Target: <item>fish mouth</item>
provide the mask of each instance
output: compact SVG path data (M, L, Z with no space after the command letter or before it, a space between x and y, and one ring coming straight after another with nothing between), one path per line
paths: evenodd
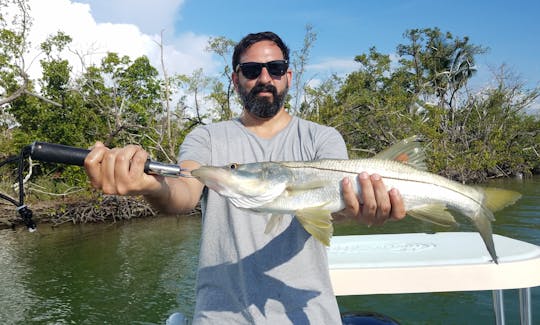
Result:
M221 195L232 198L233 197L237 197L244 194L245 195L242 191L240 184L236 184L228 171L218 167L206 166L202 166L197 169L191 171L191 175L193 176L203 183L209 188L217 192Z
M217 191L221 189L220 185L220 180L224 180L224 177L220 177L220 170L215 168L211 168L204 166L202 166L197 169L191 171L191 175L196 178L210 188Z
M203 177L204 171L204 167L200 167L197 169L195 169L191 171L191 175L198 179L201 179Z
M226 177L225 173L224 173L219 169L205 166L201 166L201 167L191 171L191 175L207 185L219 183L220 179L222 182Z
M213 190L223 196L230 198L244 199L251 202L257 202L259 205L270 201L283 192L286 184L269 184L254 177L240 177L230 172L229 167L222 167L202 166L190 172L193 176L206 185L209 189Z

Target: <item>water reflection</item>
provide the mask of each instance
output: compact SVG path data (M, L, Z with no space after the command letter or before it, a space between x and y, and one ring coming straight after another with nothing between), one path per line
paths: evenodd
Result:
M161 217L122 223L73 226L67 225L54 230L46 226L39 227L37 232L32 234L21 228L15 232L10 230L0 230L0 319L3 324L163 324L168 315L176 311L192 316L194 305L194 288L201 220L197 217L170 218ZM344 310L376 311L390 316L406 324L456 323L493 323L491 292L479 292L339 297L338 301ZM493 185L517 190L525 194L518 204L497 213L493 228L495 233L540 245L540 177L533 180L509 181ZM338 235L410 232L432 232L449 230L409 219L404 221L371 228L355 225L340 224L336 227ZM506 312L509 324L519 321L517 290L505 291ZM533 319L540 319L540 287L532 289ZM474 231L465 221L459 230Z
M12 231L0 231L0 319L7 323L16 323L23 322L28 308L37 303L37 299L34 298L31 291L26 288L26 284L24 278L29 268L20 257L18 247L17 238Z
M107 225L66 226L54 230L46 226L40 226L37 233L1 231L2 257L0 272L4 280L1 287L0 319L10 324L44 323L49 324L73 323L77 324L118 323L143 324L162 323L172 311L190 312L194 303L194 280L197 258L200 223L197 217L183 218L163 218L152 219Z

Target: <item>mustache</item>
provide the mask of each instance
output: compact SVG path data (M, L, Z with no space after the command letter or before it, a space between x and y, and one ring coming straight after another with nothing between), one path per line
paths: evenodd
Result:
M271 92L275 96L277 93L277 88L274 86L270 84L257 84L251 89L250 93L253 95L255 95L261 92Z

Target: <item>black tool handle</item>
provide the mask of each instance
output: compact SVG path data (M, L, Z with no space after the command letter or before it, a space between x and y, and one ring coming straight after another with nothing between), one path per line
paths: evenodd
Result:
M65 145L42 142L35 142L31 145L30 156L32 158L44 162L68 164L69 165L84 166L84 161L90 150ZM149 173L151 160L147 160L145 164L145 172Z
M44 162L61 163L71 165L84 166L84 161L90 150L74 147L64 145L41 142L34 142L30 147L30 158ZM144 168L144 172L148 174L155 174L170 177L192 177L182 173L184 170L177 164L168 164L154 161L147 159Z
M74 147L64 145L41 142L35 142L31 145L30 156L32 158L43 162L60 163L71 165L84 166L84 161L90 150Z

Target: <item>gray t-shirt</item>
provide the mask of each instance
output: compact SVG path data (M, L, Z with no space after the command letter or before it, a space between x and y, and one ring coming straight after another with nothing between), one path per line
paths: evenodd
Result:
M196 303L193 324L341 324L337 303L330 283L325 246L308 234L293 216L284 216L282 223L271 235L263 233L270 215L237 209L214 191L205 189L202 200L203 220L196 293ZM347 159L345 144L342 137L335 129L294 117L285 129L270 139L260 138L243 126L239 119L198 127L187 136L180 149L179 161L192 160L204 165L221 166L233 163L245 163L265 161L300 161L326 158Z

